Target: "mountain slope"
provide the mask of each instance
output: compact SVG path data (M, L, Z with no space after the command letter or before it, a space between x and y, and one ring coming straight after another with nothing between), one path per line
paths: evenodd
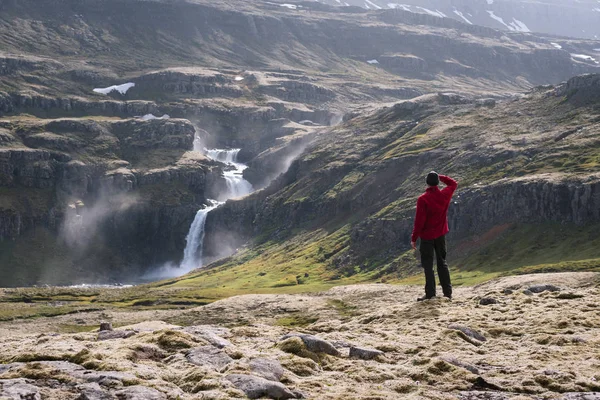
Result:
M578 74L599 71L595 63L571 57L571 53L584 54L596 42L583 40L562 40L565 49L557 49L544 35L503 32L421 14L341 8L307 2L300 11L269 2L226 1L72 0L3 1L0 5L0 186L3 196L0 206L0 286L82 282L118 282L138 278L154 268L181 261L187 233L197 211L226 187L225 165L202 156L202 148L240 148L239 161L249 164L245 177L261 189L288 167L314 137L331 137L340 143L321 142L329 154L310 151L314 159L301 161L264 193L278 193L259 213L240 208L241 223L227 216L215 230L228 241L241 230L244 241L255 231L268 236L277 224L296 226L303 220L325 229L323 247L346 248L348 238L360 238L362 230L347 225L348 213L368 224L370 216L394 202L417 194L400 190L388 193L384 181L398 168L409 168L410 161L394 158L406 151L412 158L439 145L414 131L415 118L442 118L422 95L453 90L478 99L509 99L537 84L554 84ZM371 113L385 105L416 98L415 117ZM339 268L355 269L367 256L350 254ZM329 126L349 119L355 134ZM127 91L104 94L106 88L126 83ZM224 253L208 243L209 257ZM257 210L262 207L261 193L252 207ZM165 120L147 120L151 115L172 117ZM373 196L382 184L381 198ZM488 119L476 122L487 126Z
M470 25L474 24L502 30L521 32L537 32L549 34L555 36L576 37L594 39L600 39L600 8L597 2L592 0L574 1L546 0L542 1L520 0L488 0L484 1L470 0L463 0L450 2L435 0L409 0L398 2L383 0L323 0L319 2L337 6L358 6L369 10L390 9L401 11L425 14L440 18L451 18Z
M399 280L418 272L418 262L408 250L416 197L424 189L423 178L432 168L457 178L460 186L450 210L451 264L461 282L480 279L521 267L545 268L598 268L600 255L594 233L600 222L600 163L597 150L600 136L599 75L571 79L561 86L539 88L520 99L488 104L449 94L431 95L400 103L351 120L345 124L322 133L298 160L272 186L245 199L233 201L210 214L207 223L207 255L220 255L223 248L235 248L252 237L249 248L207 270L175 282L175 286L193 283L212 291L239 290L238 285L256 290L289 285L301 290L303 284L379 279ZM225 239L233 241L229 246L222 246Z

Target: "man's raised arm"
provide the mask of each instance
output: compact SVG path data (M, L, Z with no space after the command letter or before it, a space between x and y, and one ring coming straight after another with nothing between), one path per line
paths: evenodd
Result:
M458 182L448 176L443 175L439 175L439 180L447 186L441 191L444 193L449 195L451 197L458 186Z

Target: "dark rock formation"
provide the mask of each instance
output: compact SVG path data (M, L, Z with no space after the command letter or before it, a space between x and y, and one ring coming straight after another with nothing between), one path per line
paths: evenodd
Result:
M349 356L352 358L357 358L365 360L370 360L375 359L384 355L384 352L379 350L373 349L368 349L356 347L350 347Z
M301 398L282 384L278 382L274 382L266 379L255 376L238 374L227 375L225 379L229 381L237 388L243 391L249 399L257 399L263 397L267 397L273 399L288 399Z

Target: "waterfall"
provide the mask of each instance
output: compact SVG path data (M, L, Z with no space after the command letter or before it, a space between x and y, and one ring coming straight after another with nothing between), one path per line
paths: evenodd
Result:
M180 266L178 273L180 275L202 266L203 244L205 233L205 225L208 213L223 204L228 199L245 196L253 191L253 187L248 181L243 178L243 171L248 167L241 163L237 162L237 157L241 149L204 149L205 154L212 159L224 163L227 167L224 171L224 176L227 188L226 192L218 196L219 201L209 200L209 205L199 210L196 215L190 227L186 240L186 245L183 260Z
M225 163L228 167L224 172L224 177L226 181L227 191L219 196L219 201L225 201L229 199L241 197L249 194L253 191L253 187L248 181L243 178L243 171L248 167L236 160L241 149L232 149L228 150L224 149L205 149L206 155L211 159Z
M186 238L186 246L184 252L184 257L180 266L181 272L186 273L194 269L202 266L202 253L206 219L209 212L218 207L221 203L213 201L210 201L210 205L198 211L190 227L190 229Z

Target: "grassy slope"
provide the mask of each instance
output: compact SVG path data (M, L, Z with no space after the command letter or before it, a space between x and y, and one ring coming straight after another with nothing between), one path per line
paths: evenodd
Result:
M286 203L310 204L312 209L331 200L359 201L371 191L377 191L373 201L355 213L341 216L343 228L329 233L322 229L313 229L309 223L301 223L284 239L264 240L211 268L168 283L164 287L184 288L216 299L230 294L311 291L319 290L328 285L375 281L422 283L418 262L405 245L393 250L384 249L355 263L340 266L339 257L357 250L350 238L352 228L362 220L378 221L412 219L414 199L420 186L417 182L424 170L405 170L402 178L388 178L385 172L387 163L420 154L430 154L434 160L441 150L447 150L454 157L433 161L451 174L459 174L463 189L484 179L489 180L547 172L576 173L594 173L600 170L594 143L598 140L597 108L591 107L573 107L561 99L537 94L516 103L504 103L493 109L435 109L412 117L420 119L420 125L408 130L402 128L408 118L394 116L387 112L360 119L335 130L300 161L313 170L273 195ZM596 237L599 225L579 226L549 223L534 225L513 224L495 227L475 241L465 238L453 242L450 258L455 284L475 284L500 275L529 272L546 271L600 270L600 251ZM578 139L565 143L551 139L574 126L586 126ZM500 156L507 151L528 153L527 158L518 155ZM468 161L482 151L485 158L478 162ZM326 170L336 178L322 180ZM382 175L385 179L385 190L377 182ZM339 176L333 173L337 168L345 172ZM475 142L481 150L471 148Z

